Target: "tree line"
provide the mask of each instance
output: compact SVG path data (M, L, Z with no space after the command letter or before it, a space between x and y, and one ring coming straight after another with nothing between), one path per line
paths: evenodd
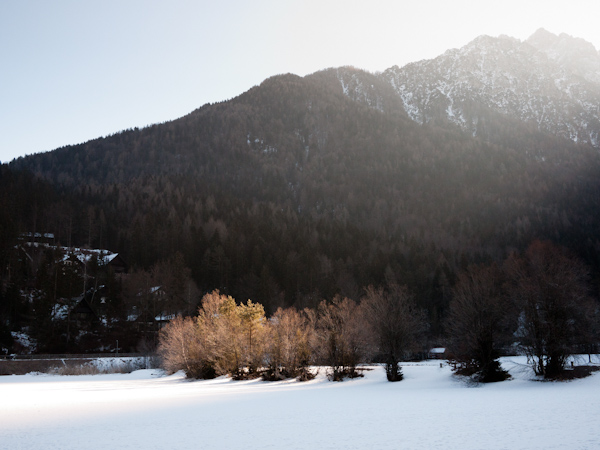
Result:
M497 117L492 122L507 140L485 140L432 125L419 126L404 115L402 105L385 104L381 111L345 97L334 70L303 78L290 75L272 78L233 100L203 107L181 119L19 159L0 169L0 332L5 334L29 327L35 329L29 293L34 288L53 298L53 289L35 274L53 273L51 258L43 272L33 272L15 250L20 233L51 232L62 247L85 246L119 252L134 274L153 274L155 266L180 256L199 292L218 290L224 294L260 302L269 317L280 308L315 309L323 298L346 297L358 303L363 294L362 286L405 285L426 313L431 336L441 336L457 276L472 264L500 263L513 251L523 251L534 238L547 239L569 248L592 269L592 286L600 285L600 215L599 152L550 136L534 136ZM114 305L130 304L133 290L121 282L110 285ZM140 324L110 322L125 343L126 329ZM134 284L147 284L150 277L143 275ZM149 312L153 304L149 299L141 308Z
M309 369L311 365L326 365L331 380L360 376L357 367L360 363L383 362L388 381L402 381L401 361L422 356L427 352L427 317L406 287L393 284L383 288L367 287L359 302L338 296L329 301L323 299L316 308L280 308L267 319L262 305L249 301L239 304L231 297L215 291L204 296L197 317L177 317L161 331L159 349L166 370L172 373L182 369L189 378L212 378L223 374L238 379L262 376L266 380L293 378L305 380L313 376ZM501 381L509 377L497 360L502 353L524 352L537 375L550 379L560 377L570 355L580 352L598 352L600 313L598 302L589 294L589 271L565 250L549 242L534 241L522 255L512 254L501 265L471 266L459 275L445 322L448 355L457 373L470 376L481 382Z
M165 369L170 372L184 370L189 378L210 378L226 374L236 379L259 377L268 380L295 378L305 380L314 377L309 367L317 362L330 366L329 378L333 380L359 376L357 366L376 352L381 352L386 364L386 373L390 381L399 381L403 376L398 362L417 349L417 336L426 330L422 313L416 310L413 300L403 288L393 287L388 291L369 287L363 301L359 304L350 299L337 296L331 301L321 301L316 309L280 308L267 320L262 305L249 301L239 304L231 297L215 291L203 297L197 317L177 317L162 330L158 350L163 359Z

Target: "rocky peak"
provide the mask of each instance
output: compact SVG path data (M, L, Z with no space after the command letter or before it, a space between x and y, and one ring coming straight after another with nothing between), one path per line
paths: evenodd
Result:
M525 42L547 55L548 58L554 61L566 70L589 81L596 83L600 83L600 53L591 43L579 38L573 37L564 33L556 35L543 29L539 29L529 38Z
M409 116L418 123L452 123L477 136L482 132L481 119L491 114L496 114L537 127L539 131L556 135L578 142L600 147L600 70L600 58L593 45L583 40L564 35L557 36L541 28L525 42L506 36L495 37L480 36L462 48L450 50L435 59L422 61L402 67L392 67L381 74L392 86L400 97Z

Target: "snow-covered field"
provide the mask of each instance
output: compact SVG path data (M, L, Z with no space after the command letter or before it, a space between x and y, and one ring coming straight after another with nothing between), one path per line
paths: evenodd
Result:
M600 371L585 379L561 383L535 381L524 359L505 358L502 365L514 375L511 381L488 385L472 386L453 376L448 366L435 361L403 364L405 380L399 383L388 383L381 366L367 372L365 378L336 383L327 381L323 370L315 380L305 383L294 382L231 381L225 378L207 381L188 381L180 374L162 376L158 370L141 370L128 374L71 376L29 375L0 377L0 449L28 449L375 449L600 449Z

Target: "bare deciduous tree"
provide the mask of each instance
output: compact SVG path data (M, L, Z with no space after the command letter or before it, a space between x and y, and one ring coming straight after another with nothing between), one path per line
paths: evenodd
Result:
M536 241L529 246L523 257L514 256L508 259L506 265L510 278L510 292L520 310L518 336L522 347L532 362L536 374L549 378L559 376L563 370L568 358L580 344L584 343L592 326L591 322L594 306L588 294L588 271L580 262L566 254L564 250L548 242Z
M364 316L370 331L370 336L378 354L384 357L386 368L386 373L388 381L400 381L403 377L399 362L405 358L415 347L417 335L425 329L424 313L415 307L413 299L405 287L401 287L393 284L387 291L382 288L376 288L369 286L361 303L361 308L364 312Z
M317 328L319 353L324 363L331 367L330 380L339 381L346 377L354 377L359 376L357 372L356 367L366 352L366 344L367 338L361 311L353 300L336 296L332 302L323 301L319 304L318 311Z
M164 315L174 314L191 315L197 310L199 297L199 291L195 283L191 277L191 271L186 265L182 254L177 252L168 259L160 261L154 264L150 271L152 282L154 287L160 287L162 294L158 307Z
M160 343L158 348L158 352L162 359L164 368L171 374L179 370L183 370L188 378L213 378L215 373L211 360L211 350L205 338L205 334L198 328L202 325L195 319L188 317L176 317L160 332Z
M314 312L310 310L298 311L294 308L278 309L269 321L269 330L267 348L268 370L264 375L266 379L279 379L297 377L301 380L306 380L312 378L312 374L309 370L309 366L312 360L315 336L314 325Z
M476 374L478 381L487 382L500 381L506 379L508 375L501 367L497 359L499 357L498 346L502 339L507 333L510 314L509 303L503 294L502 287L502 277L499 268L495 265L487 267L480 267L472 266L458 276L458 281L453 290L453 297L450 304L446 327L449 338L449 349L453 359L458 363L458 372L469 375Z

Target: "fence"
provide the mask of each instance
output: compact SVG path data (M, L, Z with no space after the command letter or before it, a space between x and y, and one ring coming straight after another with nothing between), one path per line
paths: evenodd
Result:
M148 356L148 355L137 353L90 353L86 354L37 354L15 355L8 355L0 356L0 361L5 360L61 360L66 359L70 360L79 359L95 359L99 358L132 357L139 357Z
M139 353L110 354L102 353L94 354L74 354L52 355L13 355L0 358L0 375L21 375L33 372L46 372L59 368L65 368L81 366L98 359L121 358L137 358L141 359L147 356Z

